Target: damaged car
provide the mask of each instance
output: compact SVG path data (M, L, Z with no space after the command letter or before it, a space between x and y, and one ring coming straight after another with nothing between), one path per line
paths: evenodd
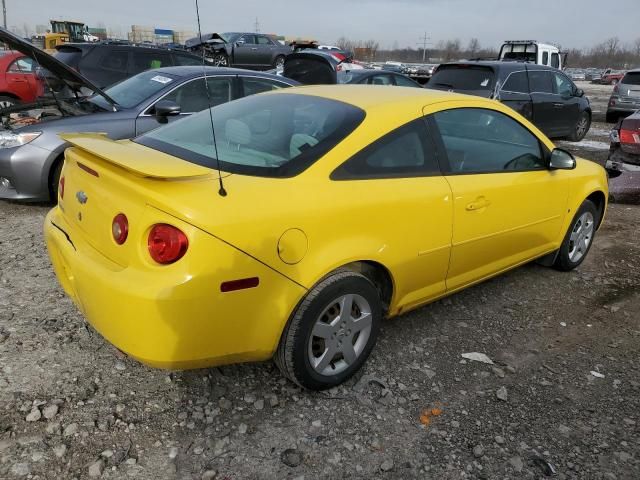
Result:
M25 201L56 200L65 149L70 145L59 136L67 132L103 132L113 139L131 138L188 115L241 97L296 85L294 81L265 73L226 68L194 66L170 67L145 71L103 90L58 60L8 32L1 31L0 39L15 49L32 58L43 68L64 82L66 94L53 92L33 102L0 110L0 198ZM92 95L81 95L88 90Z
M620 121L610 133L611 143L609 157L605 166L609 176L610 197L613 201L621 203L640 203L640 110Z
M185 42L186 49L190 51L204 56L216 66L230 66L263 70L274 68L282 68L286 57L293 52L291 47L280 43L273 36L257 33L226 32L228 33L211 33L190 39Z

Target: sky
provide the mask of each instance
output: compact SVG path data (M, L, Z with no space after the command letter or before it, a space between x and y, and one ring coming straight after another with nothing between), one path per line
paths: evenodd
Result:
M534 39L558 44L566 48L583 48L592 46L615 35L624 43L631 43L640 37L640 0L456 0L249 0L199 0L202 32L254 31L257 17L260 31L288 36L312 37L330 45L343 36L352 40L377 40L383 49L397 45L401 47L416 47L426 32L433 46L442 40L459 38L464 46L472 38L478 38L482 46L497 48L506 39ZM51 18L83 21L90 26L106 26L125 36L133 24L180 30L197 31L195 0L6 0L7 26L22 30L25 25L47 24Z

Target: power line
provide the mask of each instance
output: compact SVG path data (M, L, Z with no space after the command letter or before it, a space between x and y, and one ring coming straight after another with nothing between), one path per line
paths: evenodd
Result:
M426 60L426 56L427 46L432 44L429 42L431 39L425 31L424 35L419 43L417 43L418 46L422 46L423 50L423 64Z

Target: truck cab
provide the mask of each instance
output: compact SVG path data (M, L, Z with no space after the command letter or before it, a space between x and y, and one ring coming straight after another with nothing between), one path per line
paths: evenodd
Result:
M551 44L539 42L535 40L508 40L503 43L500 50L499 59L502 61L518 61L531 63L548 66L562 70L564 66L563 54L557 46Z

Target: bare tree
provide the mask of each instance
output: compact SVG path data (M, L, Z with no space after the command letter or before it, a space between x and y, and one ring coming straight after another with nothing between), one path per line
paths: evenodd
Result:
M469 43L467 48L467 52L470 57L476 57L477 55L480 50L480 43L478 39L476 38L472 38Z

